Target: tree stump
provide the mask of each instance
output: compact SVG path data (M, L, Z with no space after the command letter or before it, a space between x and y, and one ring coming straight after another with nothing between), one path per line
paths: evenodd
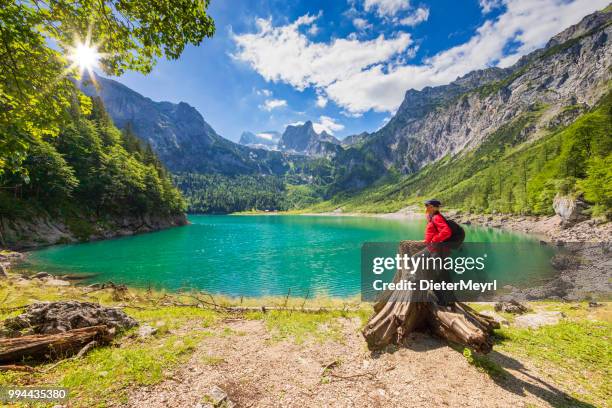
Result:
M362 332L370 349L380 349L389 344L399 344L410 332L428 330L449 341L461 344L483 353L488 353L492 348L491 334L495 328L499 328L499 324L490 317L480 314L462 302L452 302L443 306L434 292L428 291L414 290L416 291L385 291L374 306L375 312ZM401 241L399 248L400 255L420 256L422 252L428 255L426 244L420 241ZM431 279L432 271L420 269L413 273L399 268L394 277L394 283L403 279L417 281L421 279Z

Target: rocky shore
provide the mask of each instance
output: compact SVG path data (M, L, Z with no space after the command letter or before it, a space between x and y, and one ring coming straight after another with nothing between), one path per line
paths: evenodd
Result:
M594 219L566 219L561 215L544 217L499 215L476 215L449 211L448 216L460 223L468 225L476 225L530 234L539 237L541 244L552 245L557 248L557 254L551 260L551 264L558 272L557 276L540 286L524 289L511 288L508 299L527 300L587 300L608 301L612 300L612 223Z
M154 215L110 217L102 220L93 218L82 217L65 219L63 220L46 216L42 216L30 218L14 219L0 217L0 243L3 247L16 250L26 250L49 245L92 241L155 231L173 227L187 225L188 221L185 214L176 214L172 215Z
M460 223L468 225L475 225L529 234L536 236L548 243L571 242L612 242L612 223L608 223L593 219L589 219L570 224L564 224L562 218L558 215L537 217L539 216L493 215L481 215L462 213L454 211L449 211L446 213L451 218Z

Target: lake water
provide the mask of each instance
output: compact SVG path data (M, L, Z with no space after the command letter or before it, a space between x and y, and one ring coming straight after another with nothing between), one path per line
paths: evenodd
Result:
M111 281L135 286L171 289L194 288L210 292L236 296L286 295L290 288L294 296L314 295L349 296L358 294L360 289L360 247L365 242L396 241L407 239L422 239L425 220L397 220L369 217L295 216L193 216L189 217L191 225L143 235L79 244L55 246L32 252L28 258L28 267L53 273L95 273L86 283ZM525 276L517 274L516 282L539 278L551 273L549 266L550 252L532 237L489 229L467 227L466 242L500 242L526 244L533 248L528 260L536 265Z

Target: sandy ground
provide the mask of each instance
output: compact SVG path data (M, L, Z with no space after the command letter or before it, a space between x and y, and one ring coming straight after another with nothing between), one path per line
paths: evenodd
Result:
M505 379L495 380L487 374L468 364L464 356L444 343L425 334L416 334L406 341L406 345L384 353L373 354L367 350L360 333L358 319L342 319L344 338L341 342L327 341L322 344L312 341L298 345L289 340L273 341L263 322L258 320L229 320L215 329L216 335L208 337L202 342L188 363L163 382L154 386L137 389L130 396L127 407L196 407L205 400L212 386L221 386L235 406L242 407L512 407L573 405L574 401L554 386L532 367L527 366L507 355L493 352L488 356L503 366L510 374ZM234 332L231 336L222 334L229 328Z

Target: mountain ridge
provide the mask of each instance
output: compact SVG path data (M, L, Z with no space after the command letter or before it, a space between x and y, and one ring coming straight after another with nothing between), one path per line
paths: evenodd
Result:
M350 147L337 158L346 163L354 160L355 156L379 158L380 162L365 181L359 167L349 168L336 189L359 189L390 171L396 171L402 174L410 174L448 155L454 155L474 149L501 126L541 105L547 105L547 110L541 120L525 131L524 138L536 137L539 130L556 121L570 122L572 117L562 110L569 105L593 106L605 91L605 84L612 79L610 70L612 50L610 44L612 11L601 11L585 17L582 21L553 37L545 47L522 57L510 68L490 68L471 72L447 85L424 88L420 91L408 90L402 103L393 117L384 127L365 138L354 153ZM574 119L580 111L574 111Z
M262 149L254 149L234 143L217 134L196 109L187 103L156 102L118 82L101 76L96 76L97 88L89 81L85 81L81 88L87 95L100 98L113 121L118 128L123 129L129 124L136 135L151 146L170 171L177 172L217 173L228 175L243 174L282 174L290 168L284 157L278 152L272 152Z

